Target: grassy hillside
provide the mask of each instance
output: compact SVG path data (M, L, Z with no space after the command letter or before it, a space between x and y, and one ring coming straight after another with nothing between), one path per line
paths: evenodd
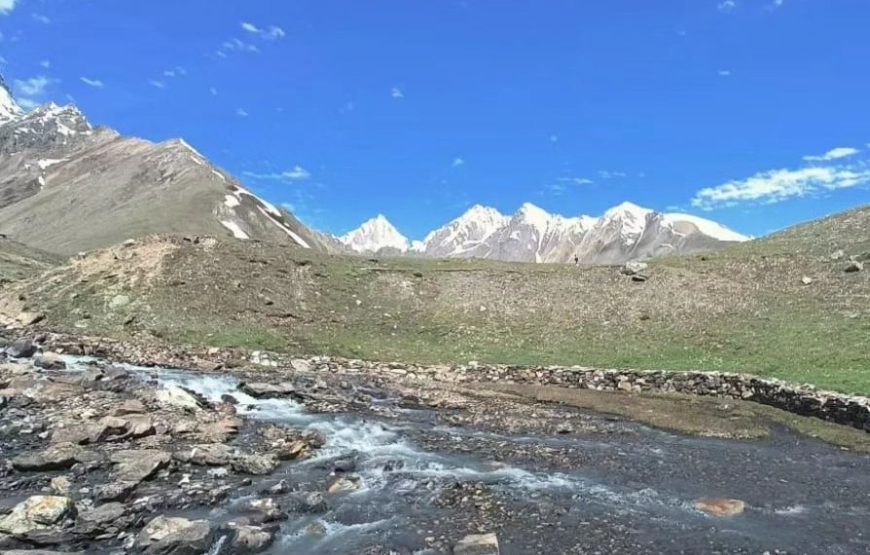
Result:
M851 392L870 394L870 271L844 273L845 259L832 260L830 254L841 248L850 256L870 252L870 207L710 255L657 260L649 269L649 280L638 284L612 267L580 269L567 265L536 265L454 260L376 259L330 256L292 248L251 242L213 241L195 244L172 238L155 238L131 247L100 251L7 294L0 307L6 314L34 306L48 313L47 325L57 329L202 345L230 345L352 357L437 363L477 361L538 365L555 364L591 366L745 371Z
M0 287L13 282L33 277L52 267L63 263L63 258L31 248L0 235Z

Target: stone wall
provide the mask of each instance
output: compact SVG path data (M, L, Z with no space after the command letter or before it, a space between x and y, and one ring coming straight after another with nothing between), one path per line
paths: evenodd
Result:
M801 386L773 379L764 379L749 375L717 372L683 372L593 369L578 367L543 367L537 368L496 365L421 366L397 363L379 363L323 357L301 359L259 351L247 352L237 349L210 349L197 351L136 345L101 339L75 338L51 335L43 338L47 348L75 354L89 354L147 366L156 365L213 371L221 368L252 364L264 368L284 368L307 371L366 373L407 380L426 379L450 383L479 383L494 382L554 386L605 391L680 393L753 401L800 415L814 417L870 432L870 398L817 390L811 386Z

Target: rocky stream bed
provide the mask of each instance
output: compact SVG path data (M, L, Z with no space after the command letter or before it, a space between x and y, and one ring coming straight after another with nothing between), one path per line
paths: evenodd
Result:
M467 390L447 389L437 383L409 385L380 375L305 372L299 369L199 371L114 364L99 358L44 353L21 341L8 347L0 364L0 553L176 554L291 553L353 554L700 553L870 553L870 459L778 428L767 439L744 441L685 436L567 407Z

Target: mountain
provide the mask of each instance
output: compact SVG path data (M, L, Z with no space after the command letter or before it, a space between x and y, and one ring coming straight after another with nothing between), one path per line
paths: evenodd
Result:
M374 218L365 222L358 228L339 238L341 242L357 253L374 253L389 249L403 253L408 251L411 247L410 241L404 236L381 214Z
M689 254L715 251L733 243L742 242L749 239L715 222L691 215L675 213L660 213L626 202L607 211L599 218L584 216L570 218L550 213L527 202L512 216L506 216L492 208L476 205L461 216L427 235L424 241L412 245L412 253L428 257L447 258L477 258L515 262L564 263L576 259L585 264L618 264L631 260L670 254ZM376 253L387 247L407 252L409 242L382 215L340 239L358 253Z
M18 107L4 83L0 93L0 233L44 251L66 255L119 243L126 239L161 233L224 236L245 240L260 240L306 248L323 248L322 242L287 211L276 207L256 196L181 139L156 144L140 139L123 137L111 129L93 126L75 106L60 106L50 103L26 113Z

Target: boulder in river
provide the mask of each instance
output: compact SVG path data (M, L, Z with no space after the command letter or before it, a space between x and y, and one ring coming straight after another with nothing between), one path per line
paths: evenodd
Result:
M70 498L62 496L43 496L39 495L31 497L15 506L11 513L0 519L0 532L18 537L27 536L32 533L46 531L61 523L66 517L74 517L76 513L75 505Z
M67 368L66 363L60 355L50 352L45 352L34 358L34 365L45 370L62 370Z
M20 338L7 347L6 348L6 354L12 358L28 358L32 356L36 353L36 347L30 338Z
M453 551L453 555L499 555L499 543L496 534L492 533L477 535L467 535L454 546Z
M230 523L227 528L232 535L229 544L231 553L238 554L253 554L267 549L274 541L275 537L272 529L263 527Z
M161 515L151 520L140 532L137 537L136 544L148 554L199 555L206 552L211 547L213 532L210 524L204 520L192 521L184 518L172 517L166 517Z
M695 502L694 506L698 510L712 516L723 517L729 517L738 515L743 513L745 509L745 504L743 501L734 499L700 499Z
M258 383L243 383L239 384L239 390L255 398L262 398L266 399L271 398L300 397L295 387L292 383L286 382L276 384L256 382Z

